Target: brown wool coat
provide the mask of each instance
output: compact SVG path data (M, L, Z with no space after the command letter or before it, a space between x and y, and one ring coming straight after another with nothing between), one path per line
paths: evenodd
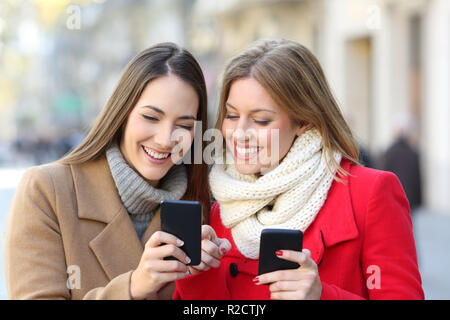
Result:
M120 199L105 156L97 160L78 165L64 165L53 163L31 168L24 175L15 194L8 218L5 251L5 266L7 290L10 299L130 299L130 282L132 271L137 268L143 252L145 243L155 231L160 229L160 220L159 209L140 241L128 214ZM174 283L170 283L159 292L158 298L170 298L175 288Z

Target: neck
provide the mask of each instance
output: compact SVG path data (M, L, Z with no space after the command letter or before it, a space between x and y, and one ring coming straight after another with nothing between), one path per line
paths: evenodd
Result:
M153 188L157 188L159 184L159 181L161 180L146 180L148 184L152 186Z
M185 192L187 187L187 174L184 166L173 166L161 180L156 180L150 181L143 178L137 171L132 168L124 158L118 146L113 144L106 152L108 163L119 194L122 202L130 214L142 214L150 212L159 205L160 201L165 200L179 200Z

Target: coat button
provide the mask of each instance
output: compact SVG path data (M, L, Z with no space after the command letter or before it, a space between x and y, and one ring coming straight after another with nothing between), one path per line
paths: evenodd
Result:
M236 277L238 273L238 268L236 264L235 263L231 263L229 266L229 270L230 274L232 277Z

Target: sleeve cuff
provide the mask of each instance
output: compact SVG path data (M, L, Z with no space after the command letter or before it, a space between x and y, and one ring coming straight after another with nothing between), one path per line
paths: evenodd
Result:
M131 281L131 277L133 270L129 271L116 277L109 282L105 287L93 289L86 294L83 299L86 300L131 300L130 285Z

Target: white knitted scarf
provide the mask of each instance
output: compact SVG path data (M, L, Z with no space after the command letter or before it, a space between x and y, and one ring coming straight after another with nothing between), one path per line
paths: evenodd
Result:
M215 164L211 170L209 179L213 195L220 205L221 218L224 226L231 228L233 238L239 251L247 258L258 259L259 255L259 245L261 231L266 228L278 228L295 229L305 231L314 220L325 201L336 170L331 164L322 151L322 138L317 129L313 128L296 138L288 153L278 166L262 176L240 174L233 164ZM338 164L342 157L341 153L334 151L333 156ZM328 161L332 174L326 169L325 156Z

